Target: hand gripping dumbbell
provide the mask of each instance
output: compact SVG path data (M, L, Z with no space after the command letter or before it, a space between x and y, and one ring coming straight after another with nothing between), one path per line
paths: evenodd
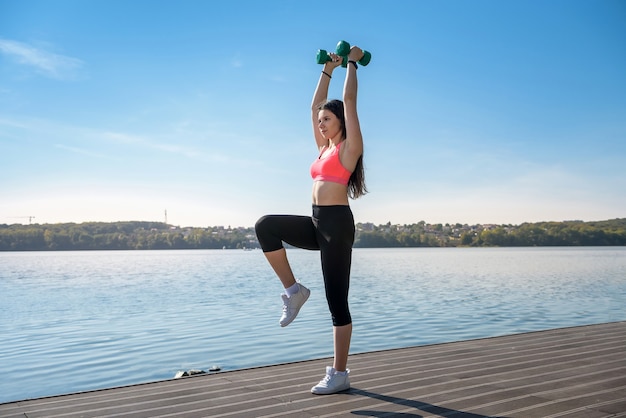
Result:
M322 49L320 49L319 51L318 49L316 60L317 64L324 64L332 60L327 51ZM345 67L347 66L347 60L348 62L347 55L346 56L342 56L342 66Z
M350 44L345 41L340 41L337 45L336 50L336 54L342 57L342 67L346 67L348 62L348 56L350 49ZM317 60L316 60L318 64L323 64L331 60L331 59L326 50L320 49L317 53ZM363 51L364 53L363 57L357 62L364 66L368 65L371 59L371 53L367 51Z
M342 40L337 44L336 49L336 54L342 57L346 57L346 60L342 62L342 66L346 67L347 63L347 58L349 54L351 47L348 42ZM371 52L363 50L363 57L357 62L363 66L367 66L371 60Z

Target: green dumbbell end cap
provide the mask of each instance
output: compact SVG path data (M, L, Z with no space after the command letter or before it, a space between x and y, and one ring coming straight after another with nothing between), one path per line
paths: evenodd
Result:
M360 64L364 66L367 66L371 60L371 53L368 51L364 51L364 55L363 56L359 61Z
M323 64L331 60L327 53L327 51L323 50L318 50L317 54L316 59L317 64Z
M348 63L348 57L347 55L342 57L342 61L341 66L344 68L346 68Z
M348 42L344 41L340 41L337 45L336 50L337 55L342 56L346 56L349 54L350 50L350 45Z

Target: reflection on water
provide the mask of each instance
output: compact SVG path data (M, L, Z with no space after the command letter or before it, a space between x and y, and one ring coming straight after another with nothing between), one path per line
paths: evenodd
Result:
M313 292L297 320L287 328L277 326L281 310L280 285L259 251L191 251L0 253L0 402L171 378L178 371L194 368L207 369L216 363L224 370L332 356L332 326L326 305L317 252L288 250L296 274ZM610 248L571 248L471 249L447 248L425 249L358 249L354 251L350 301L354 324L352 353L411 346L626 319L626 247Z

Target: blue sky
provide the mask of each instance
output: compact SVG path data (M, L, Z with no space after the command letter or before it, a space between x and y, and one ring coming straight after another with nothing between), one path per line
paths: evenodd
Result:
M317 156L310 123L310 102L321 68L314 62L317 48L332 50L341 38L372 52L371 65L359 68L359 112L365 143L366 178L370 194L351 203L357 222L391 223L512 223L572 220L601 220L626 216L626 2L617 0L477 1L346 1L338 2L262 1L67 1L0 0L0 223L42 223L133 220L163 221L182 226L251 226L264 213L311 213L309 164ZM344 74L339 68L334 74L330 95L340 98Z

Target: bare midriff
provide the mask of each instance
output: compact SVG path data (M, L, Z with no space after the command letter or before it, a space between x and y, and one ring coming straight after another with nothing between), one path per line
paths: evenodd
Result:
M312 203L319 206L342 205L349 205L347 193L347 187L339 183L324 181L314 181L312 193Z

